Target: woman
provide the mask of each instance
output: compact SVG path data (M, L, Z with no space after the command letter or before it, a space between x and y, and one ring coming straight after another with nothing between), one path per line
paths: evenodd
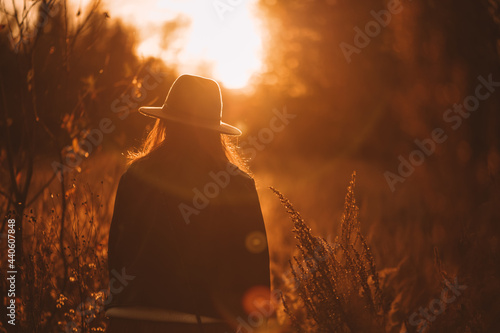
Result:
M253 179L236 166L238 162L234 148L229 144L226 135L241 135L238 129L221 121L222 107L220 88L214 80L192 75L182 75L173 83L163 107L142 107L139 112L157 119L140 152L132 155L132 163L120 180L109 237L109 263L110 277L123 275L127 278L110 282L110 299L106 314L110 319L108 332L229 332L257 330L265 320L248 322L249 315L255 317L259 302L268 298L270 285L269 262L266 233L259 202Z

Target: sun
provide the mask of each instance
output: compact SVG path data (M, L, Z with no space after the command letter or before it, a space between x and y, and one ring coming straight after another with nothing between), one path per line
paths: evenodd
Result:
M246 85L253 73L258 72L260 68L260 54L261 44L260 39L250 17L243 17L240 19L235 19L232 27L218 30L216 35L217 37L212 39L213 44L207 47L206 58L213 62L213 75L229 88L240 88ZM201 32L193 43L200 43L204 40Z
M138 54L145 56L153 56L161 58L168 64L175 64L181 73L189 73L210 76L229 89L240 89L248 85L250 78L261 70L262 62L262 40L257 19L254 14L256 10L257 0L185 0L181 1L169 0L133 2L129 0L108 3L115 4L117 15L136 25L140 32L140 43L137 49ZM185 22L185 26L180 28L175 40L169 39L169 48L161 49L162 41L165 37L161 30L164 23L175 19ZM110 8L111 13L115 8Z

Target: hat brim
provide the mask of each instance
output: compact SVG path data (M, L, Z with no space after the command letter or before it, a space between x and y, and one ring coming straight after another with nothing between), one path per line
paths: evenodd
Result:
M233 126L228 124L221 121L218 125L216 124L209 124L194 120L188 120L180 118L175 115L166 113L163 107L140 107L139 112L147 116L166 120L194 126L217 131L221 133L229 135L238 136L242 134L241 130Z

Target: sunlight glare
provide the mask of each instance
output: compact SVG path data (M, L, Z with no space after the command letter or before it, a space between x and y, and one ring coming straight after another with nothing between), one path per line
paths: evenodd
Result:
M191 73L213 77L228 89L239 89L245 87L254 73L258 73L261 68L261 39L257 24L257 20L253 15L257 0L236 1L176 0L147 0L140 3L129 0L122 1L109 1L110 12L137 27L140 41L137 51L138 55L160 57L168 64L175 63L180 73ZM161 49L162 27L165 22L178 18L187 22L186 27L181 27L179 38L170 42L169 47L165 50ZM218 12L214 4L221 1L231 8L224 12Z

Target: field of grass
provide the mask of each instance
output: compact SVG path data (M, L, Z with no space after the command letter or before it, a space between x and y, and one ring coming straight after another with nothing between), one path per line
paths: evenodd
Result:
M276 310L276 331L333 332L494 332L500 314L498 248L499 210L500 198L497 191L480 207L470 221L439 220L423 202L413 201L412 192L403 189L396 195L391 195L378 170L360 161L333 160L303 161L298 158L281 162L276 159L258 160L253 167L269 238L273 289L283 296L286 306L280 301ZM81 165L81 172L72 174L65 193L67 201L63 247L60 247L61 201L60 185L56 179L25 211L25 262L21 272L22 299L18 299L20 323L25 332L97 332L105 330L106 322L102 309L107 296L107 238L116 188L125 164L125 158L118 154L96 153ZM51 171L38 169L32 188L37 189L52 176ZM269 186L277 188L295 207L287 212ZM357 172L356 189L351 188L347 198L346 191L353 169ZM0 284L4 296L7 284L3 278ZM6 261L5 251L0 256L3 268ZM288 163L287 169L281 163Z

